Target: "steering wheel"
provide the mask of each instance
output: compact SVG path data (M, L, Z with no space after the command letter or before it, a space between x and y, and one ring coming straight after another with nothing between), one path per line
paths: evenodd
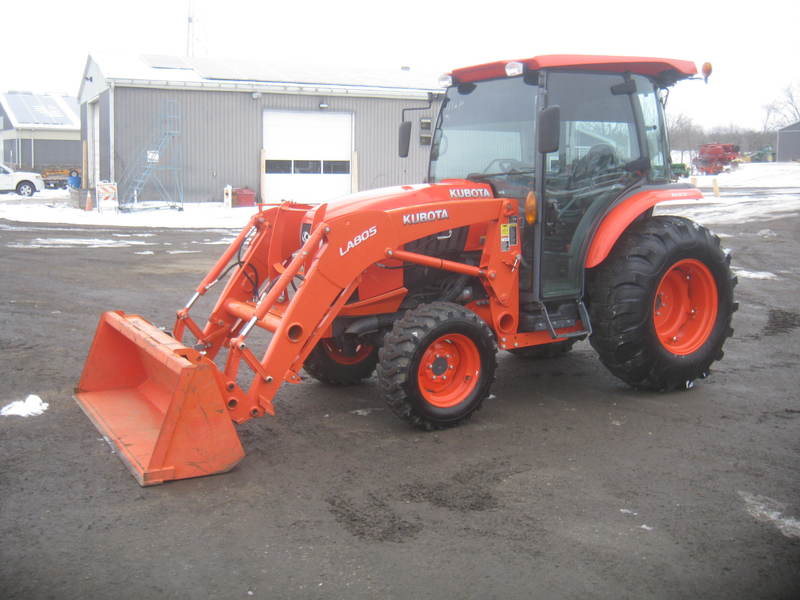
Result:
M507 173L513 170L528 170L530 167L521 161L510 158L496 158L489 163L481 173L485 174L493 172L498 172ZM493 165L498 165L498 169L492 169Z

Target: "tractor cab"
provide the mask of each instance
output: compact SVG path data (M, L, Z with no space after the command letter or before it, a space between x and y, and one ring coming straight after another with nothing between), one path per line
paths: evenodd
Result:
M496 196L518 198L524 218L523 269L520 280L521 298L540 303L582 298L585 261L593 235L605 215L618 201L646 186L664 186L670 184L669 155L659 90L695 72L681 61L650 62L599 57L552 56L462 69L452 73L433 139L429 170L429 182L463 179L490 184Z

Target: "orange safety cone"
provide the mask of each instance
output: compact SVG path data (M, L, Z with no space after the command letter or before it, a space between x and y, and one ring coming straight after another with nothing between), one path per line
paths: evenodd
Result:
M93 203L92 194L90 190L87 190L87 194L86 198L85 207L84 206L85 211L89 211L93 210Z

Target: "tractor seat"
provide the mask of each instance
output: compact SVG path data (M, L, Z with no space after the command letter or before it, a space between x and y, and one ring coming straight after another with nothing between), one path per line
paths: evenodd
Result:
M603 143L592 146L585 156L576 161L572 175L574 180L579 180L598 175L615 168L620 164L615 150L611 145Z

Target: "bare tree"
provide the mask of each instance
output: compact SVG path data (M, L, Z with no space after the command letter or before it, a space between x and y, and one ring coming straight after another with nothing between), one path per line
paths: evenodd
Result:
M786 87L784 91L783 102L783 114L790 121L786 124L792 124L800 121L800 82L795 82L795 83Z
M770 128L777 129L799 122L800 122L800 81L797 81L784 88L781 97L769 104L764 106L765 116L764 121L765 129L769 126Z
M704 133L701 127L695 124L689 116L681 113L673 117L668 117L667 124L671 148L681 152L681 162L687 162L687 160L691 160L691 156L703 142ZM684 153L689 152L689 157L684 161Z
M763 106L763 111L762 131L765 132L778 128L779 124L782 120L781 113L782 112L781 103L778 99Z

